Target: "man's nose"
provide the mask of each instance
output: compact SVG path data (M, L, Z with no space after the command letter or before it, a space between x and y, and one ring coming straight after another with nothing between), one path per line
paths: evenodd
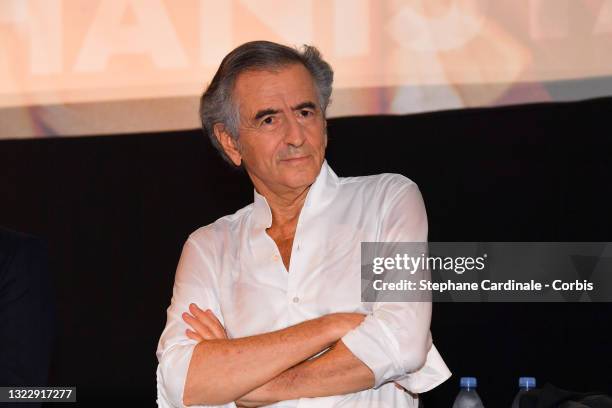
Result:
M287 122L287 126L285 130L285 143L298 147L304 143L305 139L305 135L303 126L302 126L294 115L290 115L290 117Z

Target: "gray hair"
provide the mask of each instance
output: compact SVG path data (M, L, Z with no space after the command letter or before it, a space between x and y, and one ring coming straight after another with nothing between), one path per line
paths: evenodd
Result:
M213 145L220 153L224 159L233 165L232 161L227 156L214 134L214 124L224 124L225 129L235 141L238 141L239 112L232 98L233 89L238 75L246 71L259 70L271 70L294 64L302 64L310 73L315 84L321 110L324 115L329 104L332 91L333 72L329 64L323 60L319 51L313 46L304 45L301 51L297 49L267 41L252 41L241 45L229 53L222 61L211 82L201 97L200 102L200 116L203 130L209 137Z

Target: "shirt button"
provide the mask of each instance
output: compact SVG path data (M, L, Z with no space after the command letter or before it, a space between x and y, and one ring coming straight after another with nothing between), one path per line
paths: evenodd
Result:
M279 256L278 255L274 255L273 258L274 261L278 261L279 260Z
M297 296L293 298L293 302L296 303L298 303L300 299L299 300L299 296L298 298Z

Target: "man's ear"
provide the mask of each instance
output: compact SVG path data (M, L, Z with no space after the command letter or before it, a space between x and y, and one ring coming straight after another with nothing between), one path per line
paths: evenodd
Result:
M242 158L239 147L237 142L226 129L224 125L220 123L218 123L213 126L214 135L226 154L236 166L241 166Z

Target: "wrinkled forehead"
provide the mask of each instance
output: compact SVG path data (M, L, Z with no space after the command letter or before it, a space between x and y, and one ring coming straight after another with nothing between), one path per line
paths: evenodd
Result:
M262 109L274 109L279 110L305 102L311 102L319 106L318 92L311 74L302 64L292 64L276 68L252 70L245 71L239 74L235 82L232 97L234 103L239 109L241 115L247 115Z

